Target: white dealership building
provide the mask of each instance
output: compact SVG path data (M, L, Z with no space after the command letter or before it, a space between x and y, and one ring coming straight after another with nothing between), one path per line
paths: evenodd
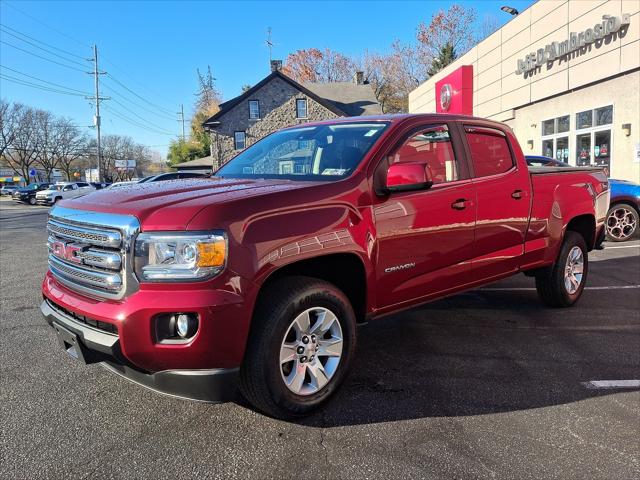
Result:
M599 165L607 167L612 177L640 182L640 0L540 0L516 16L502 27L409 94L409 112L437 112L464 113L505 122L513 128L526 155L542 155L554 157L574 165Z

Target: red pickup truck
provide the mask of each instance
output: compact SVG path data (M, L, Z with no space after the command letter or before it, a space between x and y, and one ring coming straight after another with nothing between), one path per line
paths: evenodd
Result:
M583 293L588 271L588 252L600 243L610 195L606 175L595 169L528 168L512 130L503 124L471 117L443 115L403 115L343 119L300 125L277 132L248 147L209 178L131 185L115 191L103 190L55 205L48 221L49 268L43 283L42 311L67 353L87 363L97 362L135 382L170 395L208 401L232 400L238 389L256 408L277 418L305 414L326 401L341 383L354 357L357 324L522 272L534 278L540 298L551 307L571 307Z

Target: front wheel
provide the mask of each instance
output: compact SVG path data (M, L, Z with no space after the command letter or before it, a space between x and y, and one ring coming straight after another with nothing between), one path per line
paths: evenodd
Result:
M545 269L536 275L536 288L541 301L550 307L569 307L576 303L582 294L586 283L588 271L588 253L585 240L578 232L567 231L557 259L553 266Z
M260 411L277 418L291 418L309 413L326 402L337 389L345 376L354 353L356 338L356 324L354 312L346 296L335 286L327 282L306 277L288 277L278 281L262 293L254 317L240 376L240 390L246 399Z
M33 206L36 205L36 198L34 197L30 197L28 201L29 204Z
M626 241L632 238L637 230L639 222L639 217L638 213L631 205L621 203L611 206L607 214L606 227L606 233L607 237L610 241L619 242Z

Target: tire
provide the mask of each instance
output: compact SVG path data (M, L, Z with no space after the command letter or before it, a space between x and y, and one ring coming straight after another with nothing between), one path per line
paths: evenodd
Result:
M539 297L544 304L551 307L568 307L574 305L582 295L588 276L588 254L585 240L579 233L567 230L557 259L553 266L543 270L536 277L536 287ZM577 267L582 259L580 276ZM567 271L570 266L571 272ZM567 273L568 280L565 276Z
M29 197L28 203L32 206L36 205L37 202L35 197Z
M626 203L619 203L611 206L607 214L606 223L606 236L608 240L615 242L621 242L629 240L633 237L638 230L638 226L640 223L640 219L638 213L634 207Z
M57 204L58 202L58 201L62 200L62 197L55 197L53 201L53 204Z
M354 313L349 301L342 291L328 282L307 277L291 276L277 281L262 292L256 308L240 375L239 388L244 397L258 410L273 417L283 419L294 418L308 414L328 401L344 379L354 355L356 340L356 322ZM298 330L298 320L302 325L306 314L309 320L306 332ZM330 329L323 336L322 329L313 329L320 324L330 323ZM293 359L281 362L282 357ZM306 336L308 343L302 343ZM335 356L339 348L340 356ZM286 386L289 379L291 386Z

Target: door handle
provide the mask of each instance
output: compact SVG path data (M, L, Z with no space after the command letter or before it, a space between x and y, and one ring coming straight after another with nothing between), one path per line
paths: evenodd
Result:
M467 207L466 206L467 199L462 198L464 199L459 199L454 202L451 204L451 208L457 210L463 210Z
M511 197L517 200L523 198L523 192L520 190L515 190L511 195Z

